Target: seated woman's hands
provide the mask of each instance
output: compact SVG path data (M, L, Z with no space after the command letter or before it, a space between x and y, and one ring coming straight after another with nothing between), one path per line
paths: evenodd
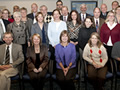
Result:
M95 68L100 68L104 66L99 65L93 61L93 63L92 63Z
M69 68L69 65L66 69L65 67L63 71L64 72L64 76L66 76L68 72Z
M43 69L41 67L38 69L34 68L33 71L36 73L42 72Z

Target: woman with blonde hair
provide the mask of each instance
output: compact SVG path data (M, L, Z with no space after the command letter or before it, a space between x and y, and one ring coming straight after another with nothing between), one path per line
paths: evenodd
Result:
M48 66L48 50L46 46L44 45L42 45L42 41L40 35L38 34L33 34L32 39L32 44L31 46L27 48L27 60L26 60L28 68L28 73L30 77L31 82L34 89L35 90L43 90L44 80L45 76L47 72Z
M90 39L89 40L84 49L83 54L83 59L88 62L87 68L88 70L88 77L92 84L94 88L94 90L105 90L103 89L104 85L104 82L106 77L107 69L106 63L108 59L106 50L103 45L101 41L100 42L100 37L98 33L97 32L93 32L91 35Z

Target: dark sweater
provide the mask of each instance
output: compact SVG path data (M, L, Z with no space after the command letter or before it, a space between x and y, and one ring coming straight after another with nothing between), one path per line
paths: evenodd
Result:
M93 27L92 29L92 27L88 28L83 27L81 28L80 28L78 36L78 41L79 47L83 50L88 41L90 37L91 33L96 32L96 28Z

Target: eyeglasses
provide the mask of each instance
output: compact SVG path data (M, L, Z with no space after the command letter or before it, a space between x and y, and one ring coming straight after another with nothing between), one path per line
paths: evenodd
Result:
M57 4L57 6L62 6L62 4Z

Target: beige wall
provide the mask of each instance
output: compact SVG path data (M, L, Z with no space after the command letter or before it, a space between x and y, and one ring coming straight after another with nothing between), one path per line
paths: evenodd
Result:
M6 8L10 10L12 14L12 7L15 5L19 5L21 7L26 7L28 9L28 13L32 12L31 11L31 4L33 3L37 3L39 7L42 5L46 5L48 7L48 11L51 11L56 8L56 4L55 6L57 0L11 0L13 1L9 0L0 0L0 8L2 5L2 7L6 6ZM103 1L103 3L107 4L108 8L109 11L111 8L111 2L115 0L99 0L98 0L99 4L98 3L99 8L102 2ZM64 4L64 5L68 6L69 10L71 9L71 3L69 2L74 1L78 1L76 0L62 0ZM97 0L93 0L91 1L95 1ZM116 0L119 1L120 4L120 0ZM82 0L84 1L86 0Z

